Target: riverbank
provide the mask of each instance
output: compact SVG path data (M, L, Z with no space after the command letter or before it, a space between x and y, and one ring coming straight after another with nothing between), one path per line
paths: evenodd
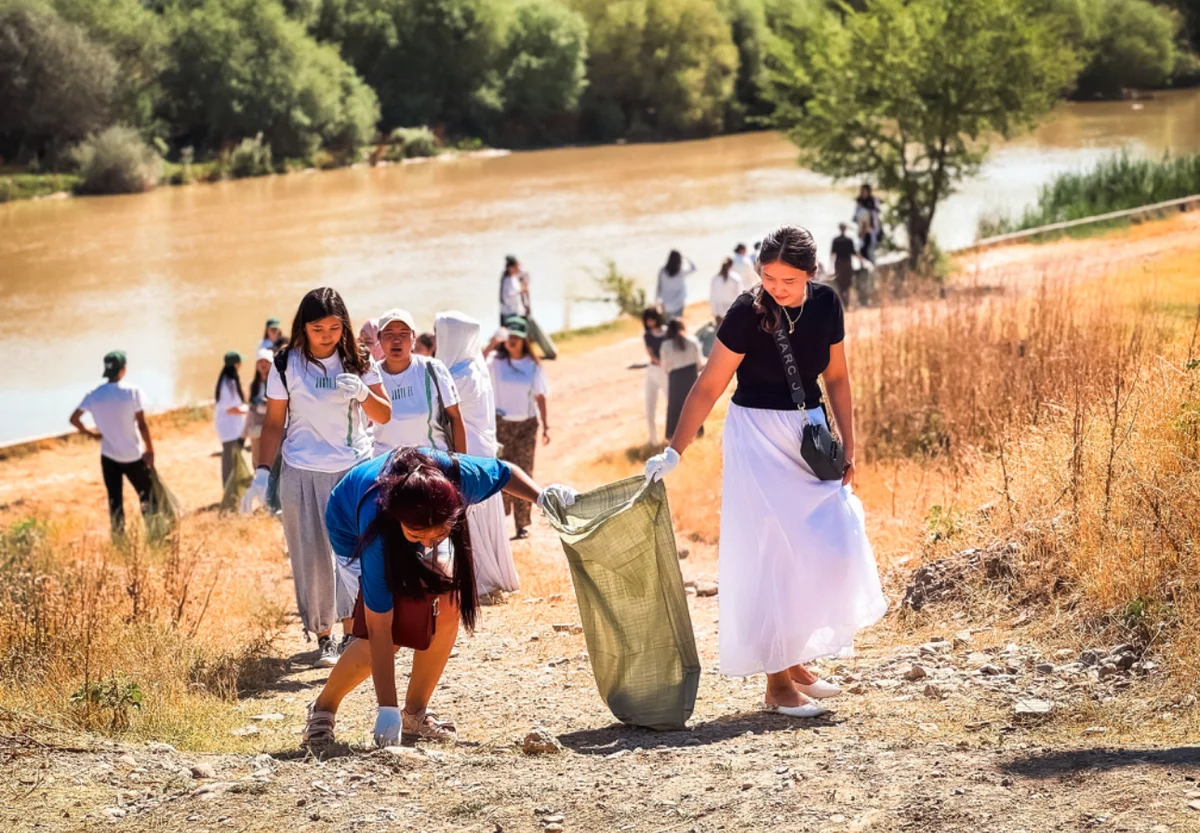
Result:
M668 483L695 635L705 673L689 732L659 734L616 726L595 693L562 549L539 517L530 540L513 542L522 591L484 612L475 636L462 636L433 705L459 725L460 743L375 753L368 748L374 693L363 685L338 715L341 744L320 762L295 751L304 708L326 673L307 668L311 652L293 619L288 566L273 519L218 516L218 447L205 412L155 426L160 471L188 509L175 547L166 552L110 548L95 446L78 440L0 461L0 519L6 563L29 564L34 585L6 572L4 591L94 589L92 641L82 640L69 606L58 615L25 616L29 597L6 597L0 617L9 662L0 687L0 772L19 790L0 814L13 827L140 830L236 824L249 832L315 826L493 831L734 829L1050 831L1106 822L1131 831L1183 830L1194 821L1196 711L1193 576L1167 543L1195 546L1198 486L1187 434L1188 344L1199 294L1200 218L1186 215L1087 241L1009 247L960 259L950 299L850 312L847 321L864 459L858 487L892 607L885 620L861 634L857 658L818 665L845 688L829 719L799 723L757 711L762 679L732 679L716 674L719 590L716 567L720 469L719 415ZM643 350L635 328L570 339L549 366L554 443L538 448L535 476L588 488L641 470ZM1111 358L1129 349L1131 332L1153 359L1126 365L1118 415L1123 445L1112 449L1101 399ZM109 705L72 703L88 644L93 678L118 683ZM522 738L538 724L557 739L562 751L527 755ZM1006 394L1005 379L1040 393L1033 429L1024 400ZM945 442L942 454L905 447L906 436ZM131 682L144 697L137 709L119 697ZM1072 401L1090 403L1075 434ZM1106 466L1116 502L1103 506ZM25 651L12 652L13 634L26 636ZM1038 376L1039 366L1074 375Z

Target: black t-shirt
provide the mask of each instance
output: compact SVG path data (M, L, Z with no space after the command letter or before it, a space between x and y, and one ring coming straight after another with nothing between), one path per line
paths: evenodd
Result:
M759 314L755 311L752 292L745 292L737 299L729 310L716 335L725 347L745 357L737 369L737 388L733 397L734 403L747 408L775 410L793 410L796 406L791 397L781 357L771 335L761 329ZM844 337L843 309L836 291L825 285L812 283L809 298L804 305L790 339L806 395L805 408L816 408L821 402L821 391L816 379L828 367L831 345L841 342ZM795 318L797 308L789 308L788 312Z
M849 237L843 234L834 239L832 247L832 252L838 262L847 261L858 251L855 242Z
M645 330L643 338L645 345L654 359L661 360L661 347L666 338L665 331L660 334L650 330Z

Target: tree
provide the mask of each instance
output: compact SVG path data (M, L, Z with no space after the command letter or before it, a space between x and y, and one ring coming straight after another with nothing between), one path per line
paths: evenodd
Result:
M0 5L0 152L21 160L47 152L52 155L108 124L118 72L117 63L107 49L89 39L81 27L63 20L53 9L37 2L17 2Z
M164 77L171 119L184 143L215 147L262 133L277 159L306 158L322 144L351 152L373 137L379 111L376 96L341 58L334 47L316 43L298 22L289 19L276 0L204 0L191 9L178 9L171 15L170 67Z
M581 93L586 85L587 27L581 15L563 6L556 0L527 0L516 7L499 63L502 74L502 94L506 117L523 124L526 129L539 127L552 117L577 109Z
M751 120L768 115L771 107L763 96L763 65L769 34L766 9L762 0L720 0L731 30L731 38L738 52L737 74L734 85L734 95L726 119L726 130L740 130Z
M1078 91L1084 95L1118 96L1123 88L1149 88L1165 85L1174 70L1178 57L1177 43L1181 21L1171 10L1157 6L1145 0L1092 0L1083 7L1094 28L1095 35L1084 43L1092 55L1078 78Z
M810 64L805 78L774 73L775 121L801 149L801 159L816 171L838 178L870 179L888 195L890 220L902 222L907 233L909 264L915 268L926 245L937 207L958 181L977 172L987 152L986 136L994 133L1006 138L1031 126L1050 110L1074 77L1079 63L1049 18L1035 17L1013 0L866 0L864 12L847 12L844 24L828 19L820 24L818 48L802 48ZM786 94L798 84L812 97L801 99Z
M588 67L589 86L584 98L584 107L594 138L613 138L617 136L679 138L710 135L721 130L731 98L739 59L729 24L711 0L574 0L574 5L586 18L590 32Z

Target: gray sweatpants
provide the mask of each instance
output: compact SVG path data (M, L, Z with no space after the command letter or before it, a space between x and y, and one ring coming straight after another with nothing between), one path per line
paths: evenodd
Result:
M325 527L325 512L332 490L348 471L332 473L310 471L294 468L283 462L280 476L280 493L283 526L293 573L298 611L306 633L328 633L336 621L352 616L356 597L337 576L338 565Z

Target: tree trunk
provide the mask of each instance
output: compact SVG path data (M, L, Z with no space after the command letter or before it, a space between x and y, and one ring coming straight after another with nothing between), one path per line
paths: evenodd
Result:
M924 250L928 242L931 219L923 216L918 209L912 209L909 214L906 221L906 227L908 238L908 253L907 264L910 270L916 271Z

